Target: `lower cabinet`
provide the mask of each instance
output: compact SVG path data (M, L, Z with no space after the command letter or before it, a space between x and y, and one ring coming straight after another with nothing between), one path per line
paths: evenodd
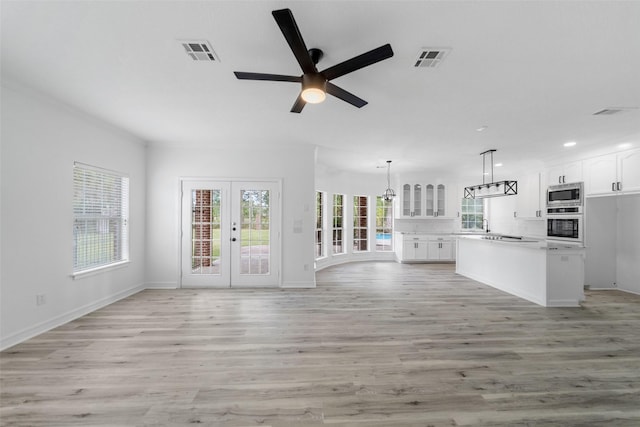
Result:
M448 238L442 238L430 239L428 243L428 261L449 261L454 259L453 254L452 247L453 247L451 238L447 237Z
M424 262L451 261L455 261L454 239L450 236L419 234L401 234L397 240L400 244L396 245L396 256L399 262Z
M428 256L428 241L422 237L410 236L405 236L403 240L403 244L402 257L401 261L426 261Z

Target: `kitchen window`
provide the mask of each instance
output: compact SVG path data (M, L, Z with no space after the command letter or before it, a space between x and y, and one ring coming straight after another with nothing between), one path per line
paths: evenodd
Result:
M128 230L129 202L129 178L119 173L75 162L73 169L73 276L124 263L129 260L129 234Z
M323 226L323 210L324 194L321 192L316 192L316 220L315 237L316 259L325 256L324 247L324 240L323 235L324 231Z
M390 201L386 201L380 196L376 196L376 251L393 251L393 241L392 237L393 231L393 203Z
M353 196L353 251L357 252L368 251L368 200L367 196Z
M462 230L473 231L479 231L483 229L484 200L484 199L479 198L477 199L462 199Z
M333 194L333 209L332 234L333 254L341 254L345 252L344 240L344 222L343 224L344 216L344 195L340 194Z

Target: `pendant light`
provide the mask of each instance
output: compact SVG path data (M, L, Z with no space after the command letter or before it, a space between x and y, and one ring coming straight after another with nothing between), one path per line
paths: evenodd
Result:
M483 183L477 185L465 187L464 192L464 198L467 199L484 198L505 196L512 195L517 195L517 181L513 180L507 180L494 182L493 169L493 153L498 150L494 149L491 149L479 154L483 157ZM489 174L486 172L485 159L488 154L490 156L491 170L491 182L485 184L485 177Z
M384 192L382 196L383 200L387 202L389 202L393 200L393 199L396 195L395 191L391 188L390 181L390 168L391 160L387 160L387 188Z

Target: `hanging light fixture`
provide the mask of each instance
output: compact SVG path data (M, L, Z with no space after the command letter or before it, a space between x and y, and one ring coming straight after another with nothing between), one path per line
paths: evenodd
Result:
M302 77L302 87L301 98L308 103L315 104L323 102L326 98L326 86L327 80L319 73L317 74L304 74Z
M384 192L382 196L383 200L387 202L389 202L393 200L393 199L396 195L395 191L391 188L390 181L390 168L391 160L387 160L387 188Z
M494 149L491 149L479 154L483 157L483 180L482 184L465 187L464 192L464 198L469 199L495 197L513 195L517 195L517 181L513 180L507 180L494 182L493 169L494 165L493 160L493 153L498 150ZM490 156L491 170L491 181L486 183L485 177L489 175L485 167L485 158L488 154Z

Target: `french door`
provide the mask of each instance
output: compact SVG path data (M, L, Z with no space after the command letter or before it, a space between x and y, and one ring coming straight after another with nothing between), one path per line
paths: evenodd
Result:
M181 287L246 287L279 286L280 228L280 218L279 183L274 181L255 182L243 181L188 181L184 180L182 187Z

